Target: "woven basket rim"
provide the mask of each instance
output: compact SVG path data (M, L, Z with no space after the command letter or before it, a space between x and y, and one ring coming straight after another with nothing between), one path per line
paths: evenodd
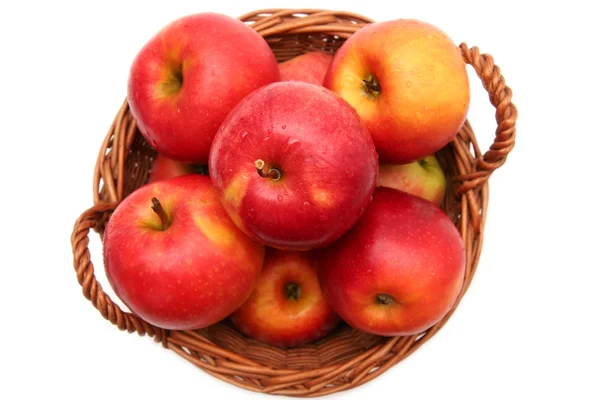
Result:
M468 266L462 291L453 309L438 323L422 334L403 337L381 338L374 344L366 344L364 351L337 362L306 369L275 367L240 354L253 344L239 336L231 327L219 325L206 330L192 331L168 331L154 326L119 308L104 291L96 279L88 247L88 236L91 229L101 233L112 212L132 188L144 184L143 174L132 180L130 170L132 161L144 146L125 99L100 149L94 173L94 206L82 213L75 223L71 241L73 249L75 270L84 295L100 312L102 316L120 329L150 336L206 372L223 380L249 390L302 397L320 396L352 388L370 381L414 352L437 332L451 316L468 288L477 266L481 249L489 196L488 179L494 171L503 165L515 142L517 110L512 101L512 91L506 84L491 55L480 53L478 48L462 43L458 46L466 63L473 67L489 96L489 100L496 110L495 116L497 125L494 141L486 152L481 151L468 120L446 149L443 158L455 161L446 168L452 168L452 190L448 191L446 202L456 208L455 222L467 247ZM259 32L272 47L281 46L277 60L291 58L295 51L303 51L326 41L326 46L337 46L357 30L374 21L366 17L351 12L314 9L264 9L245 14L239 18ZM276 356L277 350L264 345L265 360ZM140 159L136 168L150 168L148 159ZM334 357L345 349L341 345L330 350ZM295 39L298 45L286 47L291 38ZM296 356L302 356L302 348L296 352ZM300 49L300 42L309 47ZM325 338L323 348L329 344Z

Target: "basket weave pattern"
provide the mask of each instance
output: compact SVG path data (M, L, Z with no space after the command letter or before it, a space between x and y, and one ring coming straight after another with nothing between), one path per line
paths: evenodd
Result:
M84 212L76 221L71 239L77 278L85 296L103 317L122 330L150 336L206 372L232 384L254 391L304 397L318 396L349 389L370 381L411 354L436 333L450 317L468 288L476 269L480 255L489 194L488 179L494 170L502 166L514 145L517 110L511 101L512 93L490 55L480 53L477 47L470 48L464 43L459 46L465 61L474 68L496 111L495 115L497 126L494 142L485 153L481 151L468 120L450 143L436 154L448 177L450 183L442 206L458 227L465 244L467 259L465 282L455 307L438 323L422 334L402 337L387 338L361 333L343 324L331 334L317 342L290 349L276 348L245 337L225 321L204 329L193 331L169 331L153 326L115 304L97 281L88 246L90 229L101 234L112 212L122 199L147 181L155 152L143 139L125 101L119 111L101 147L94 173L94 206ZM352 13L317 10L282 10L254 11L239 18L260 33L270 45L279 62L309 51L320 50L334 52L354 32L373 20Z

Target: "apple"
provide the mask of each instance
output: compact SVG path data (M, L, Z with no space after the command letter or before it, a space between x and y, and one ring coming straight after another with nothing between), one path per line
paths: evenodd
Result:
M201 175L186 175L156 182L142 186L128 196L118 205L107 224L103 238L105 270L110 284L115 293L132 312L151 324L166 329L199 329L215 323L225 318L242 305L250 295L264 261L264 247L246 236L234 225L221 205L209 177Z
M358 223L344 236L319 254L319 280L328 303L337 314L351 326L358 330L377 335L390 336L418 334L431 327L448 313L455 303L463 285L466 259L464 244L458 230L448 216L436 205L419 197L389 188L376 188L372 202Z
M131 112L144 138L160 153L168 157L182 162L206 164L212 140L219 126L233 106L253 90L280 79L277 62L266 41L254 30L240 21L229 16L213 13L199 13L180 18L170 23L153 36L138 53L132 63L129 75L127 97Z
M317 275L316 262L312 252L283 251L267 248L263 267L251 296L231 317L233 324L243 333L257 340L279 347L290 347L310 342L322 337L335 328L339 319L326 302L320 287Z
M398 163L403 164L418 160L434 153L450 142L465 122L470 101L470 89L465 63L458 48L444 32L432 25L418 20L399 19L370 24L353 34L336 53L324 81L324 86L336 92L354 107L365 123L373 138L382 163Z
M444 198L446 187L446 177L435 155L431 155L421 160L406 164L380 164L377 182L377 187L386 187L403 191L420 197L430 201L440 207Z
M279 64L279 68L282 81L286 81L293 80L322 85L327 71L331 63L333 57L331 54L321 51L314 51L302 54Z
M332 92L314 84L288 81L269 84L257 90L240 102L231 112L216 135L210 152L209 173L225 209L239 228L251 237L268 246L286 250L306 250L325 246L337 239L359 219L369 203L375 186L378 169L377 154L371 138L356 112L348 103Z
M154 159L150 173L148 183L151 183L160 180L168 179L174 177L193 174L197 174L208 175L208 166L204 164L195 164L185 163L165 157L164 155L158 154Z
M154 159L149 178L149 183L174 177L188 175L196 173L196 167L192 164L180 162L158 154Z

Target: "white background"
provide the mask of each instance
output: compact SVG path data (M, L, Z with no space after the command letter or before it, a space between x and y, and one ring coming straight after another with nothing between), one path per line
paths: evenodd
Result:
M218 381L149 339L121 332L104 320L82 295L73 269L70 242L71 229L80 212L92 205L92 176L98 149L125 95L129 65L136 52L153 33L173 19L193 12L214 11L236 16L258 9L307 7L353 11L378 20L413 17L431 22L444 30L458 43L463 41L493 55L514 93L514 103L518 106L517 145L504 166L490 179L491 195L483 252L473 283L452 319L437 335L413 355L367 385L329 397L346 399L381 398L425 399L436 398L488 399L555 397L579 399L600 398L597 380L599 371L598 286L600 282L597 149L599 142L598 21L587 2L545 3L539 6L523 1L380 2L373 0L359 2L320 0L225 2L163 0L159 2L3 2L0 6L0 318L0 399L65 398L105 399L130 397L152 399L269 398ZM482 146L487 147L493 139L494 119L484 91L472 75L473 100L469 116ZM98 269L102 271L99 241L92 235L91 252Z

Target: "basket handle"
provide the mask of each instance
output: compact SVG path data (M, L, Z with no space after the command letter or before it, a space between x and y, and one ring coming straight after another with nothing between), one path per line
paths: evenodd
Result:
M495 170L504 164L508 155L515 145L516 123L518 112L512 101L512 91L505 83L504 77L500 74L500 68L494 64L493 56L486 54L481 54L477 46L470 48L463 42L459 47L465 62L473 67L489 95L490 102L496 110L495 116L497 125L494 142L483 155L474 141L475 159L472 172L458 176L456 180L463 181L457 189L457 193L463 193L483 184Z
M74 266L79 284L83 287L83 294L100 313L103 317L122 330L126 330L130 333L136 331L140 336L147 335L154 337L157 342L161 341L165 347L167 343L168 331L154 326L148 323L131 313L122 311L103 290L101 284L96 280L94 268L88 247L90 229L97 228L99 221L105 220L114 210L117 204L113 203L100 202L82 213L74 225L71 241L74 259Z

